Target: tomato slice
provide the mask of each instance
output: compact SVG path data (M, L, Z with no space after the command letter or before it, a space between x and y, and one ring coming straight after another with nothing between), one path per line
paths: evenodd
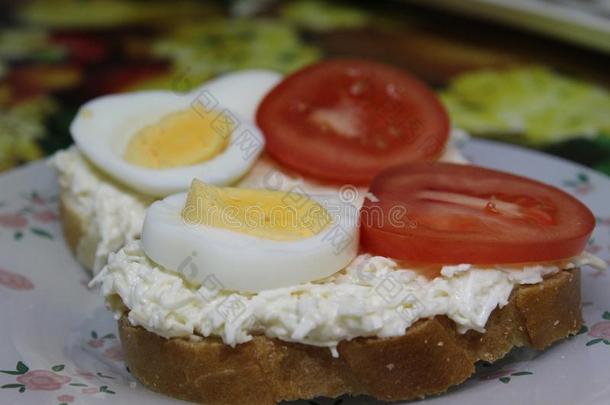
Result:
M374 254L416 262L454 264L464 263L477 264L494 264L551 261L572 257L582 252L595 226L595 219L589 209L575 198L556 188L527 178L480 167L436 162L411 164L390 168L379 174L371 183L370 191L375 198L366 199L361 211L361 243L364 250Z
M408 162L429 161L436 160L442 152L448 139L449 125L447 113L433 92L421 81L399 69L375 62L347 59L333 59L309 66L287 77L263 98L257 112L257 123L265 135L268 153L282 164L305 175L326 181L367 185L377 173L387 167Z

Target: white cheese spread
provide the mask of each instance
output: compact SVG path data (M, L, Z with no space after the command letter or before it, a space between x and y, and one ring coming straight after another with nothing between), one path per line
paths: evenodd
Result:
M78 242L76 251L77 259L96 274L106 263L108 254L117 250L127 242L139 237L142 227L146 207L152 203L152 199L130 191L108 178L94 168L74 146L66 150L56 153L51 159L50 163L57 170L62 194L62 201L71 210L75 212L84 226L84 233Z
M492 311L507 304L512 289L519 284L534 284L542 281L544 276L558 272L562 269L555 265L535 265L516 268L505 267L481 268L467 264L443 267L440 276L430 280L409 269L400 268L396 262L384 257L360 255L343 271L323 281L276 289L248 295L224 291L215 275L210 275L202 285L190 285L176 273L160 268L147 258L136 240L111 256L108 265L91 283L101 285L102 294L106 296L117 317L126 314L130 322L166 338L177 337L221 337L225 344L233 346L251 340L253 335L260 334L287 341L330 348L336 355L336 347L340 341L369 336L385 337L400 336L417 320L445 314L455 322L460 332L474 330L482 332ZM565 269L589 264L604 268L605 263L593 256L584 253L564 264Z

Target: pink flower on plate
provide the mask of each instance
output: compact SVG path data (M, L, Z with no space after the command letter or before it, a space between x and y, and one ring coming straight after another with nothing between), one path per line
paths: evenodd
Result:
M115 344L107 349L103 352L103 356L111 360L117 361L121 361L124 360L124 354L122 348L120 344Z
M589 336L596 338L610 339L610 321L603 321L597 323L591 327L590 331L588 333Z
M17 230L26 227L28 223L26 217L18 213L13 214L0 214L0 226Z
M589 184L583 184L578 186L574 189L577 194L582 195L586 195L590 193L593 189L593 187Z
M99 392L99 389L95 387L86 387L88 388L84 388L80 391L84 394L94 394Z
M57 397L57 400L61 403L72 403L75 399L75 397L71 395L61 395Z
M75 375L76 376L83 378L83 379L91 381L91 380L95 380L96 378L95 374L91 372L80 370L78 370Z
M37 205L45 205L46 202L44 198L40 197L38 194L34 194L31 198L31 202Z
M34 287L33 283L29 279L24 276L14 273L8 271L0 268L0 285L16 290L32 290Z
M40 211L33 214L32 213L33 218L40 222L45 223L53 222L57 220L58 218L57 214L54 212L50 210L46 210L44 211Z
M487 374L482 375L480 378L482 380L492 380L507 376L515 372L517 370L511 369L504 369L502 370L495 371Z
M99 348L104 346L104 341L101 339L92 339L87 342L87 343L89 346L95 348Z
M72 380L70 377L60 375L51 371L43 370L32 370L34 371L29 371L25 374L17 377L16 380L30 390L38 390L51 391L60 389L65 384Z

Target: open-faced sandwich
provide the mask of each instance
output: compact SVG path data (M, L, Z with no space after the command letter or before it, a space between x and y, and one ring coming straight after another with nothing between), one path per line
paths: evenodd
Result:
M315 180L305 181L301 172L277 166L277 161L263 153L265 140L254 123L256 110L263 96L281 80L281 74L266 70L246 70L222 76L187 94L179 94L168 91L147 91L107 96L90 101L81 107L70 128L75 144L72 148L58 153L51 162L58 172L61 191L60 202L66 239L79 261L95 274L106 264L108 254L140 236L145 209L155 200L179 191L185 191L194 177L216 185L241 185L259 188L283 188L287 190L297 186L307 190L326 191L334 189ZM442 150L433 149L427 157L457 162L464 161L452 141ZM348 121L331 120L323 109L315 117L318 125L324 126L331 122L341 125ZM429 99L433 94L415 80L412 84ZM344 131L348 138L354 129L335 127L335 131ZM366 112L352 110L350 114L366 117ZM375 108L367 114L375 114L377 106L373 102L365 108ZM445 145L446 138L439 137L435 146ZM365 143L379 142L375 137L363 138ZM278 146L273 148L284 157L289 156ZM361 156L345 156L360 161ZM459 139L461 135L458 130L453 137ZM371 170L363 160L363 169ZM411 129L423 135L422 129ZM398 73L408 80L409 76Z
M353 60L330 60L302 69L270 87L256 108L255 121L247 127L265 137L265 153L240 180L211 171L191 174L188 187L181 177L179 187L151 193L157 197L183 187L185 192L140 202L144 223L108 261L94 280L117 316L121 338L129 369L144 385L157 392L210 405L274 404L280 401L365 394L386 401L406 400L441 393L471 376L478 361L494 362L519 345L541 349L578 331L582 325L579 268L585 264L604 266L597 258L582 252L594 228L595 218L582 203L558 189L526 178L479 167L438 161L447 152L450 128L446 113L429 88L402 71L376 63ZM132 125L99 129L99 139L110 129L120 140L119 145L105 141L117 160L129 167L153 160L171 160L181 167L191 163L197 148L209 149L210 139L175 150L163 144L147 145L167 136L178 145L184 133L200 138L205 129L189 124L170 134L163 128L148 127L136 131ZM91 164L115 177L105 182L121 181L124 172L90 155ZM124 183L142 193L149 183L132 175ZM233 138L239 126L227 126L221 136ZM176 119L171 115L149 119L152 123ZM156 166L153 178L162 177L167 168ZM177 105L173 114L187 114ZM121 188L122 196L136 194ZM166 111L148 109L158 115Z

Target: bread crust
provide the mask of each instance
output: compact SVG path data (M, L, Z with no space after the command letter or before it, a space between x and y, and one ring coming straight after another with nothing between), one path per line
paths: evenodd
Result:
M81 216L70 201L70 197L68 192L62 189L60 190L59 207L59 212L62 224L63 234L66 241L71 251L76 257L78 245L85 232L85 227L86 221ZM92 270L89 267L88 270Z
M354 395L365 394L387 401L406 400L445 392L449 387L461 383L473 374L476 362L482 360L492 362L503 357L514 347L526 346L541 350L559 340L577 332L582 324L579 269L560 271L536 285L523 285L515 288L507 305L494 311L487 322L485 334L472 331L459 335L452 320L442 316L418 321L408 329L404 336L389 338L362 338L342 342L338 347L339 357L334 359L328 349L257 336L251 341L231 348L216 338L205 338L197 342L179 338L165 339L140 327L133 327L125 317L119 320L120 337L130 370L147 388L170 396L210 405L258 404L269 405L285 400L308 399L320 396L335 397L346 394Z

